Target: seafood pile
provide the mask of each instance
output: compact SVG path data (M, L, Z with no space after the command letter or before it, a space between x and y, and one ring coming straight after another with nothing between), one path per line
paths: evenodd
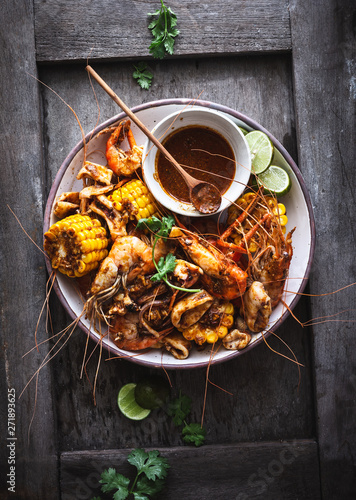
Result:
M168 212L153 197L141 179L142 147L137 146L128 119L124 119L116 126L100 133L110 133L106 145L106 165L99 165L85 160L77 176L83 183L82 191L63 193L55 200L54 214L59 220L44 234L44 246L53 268L78 282L83 295L85 313L95 329L105 327L112 341L121 349L132 351L147 349L164 349L179 360L187 358L192 348L202 349L206 345L220 343L225 349L236 350L244 349L255 335L267 328L272 311L280 302L293 253L291 241L293 232L285 233L285 207L271 195L265 195L262 188L247 187L244 193L229 209L226 215L191 220ZM122 148L126 141L129 148L126 152Z

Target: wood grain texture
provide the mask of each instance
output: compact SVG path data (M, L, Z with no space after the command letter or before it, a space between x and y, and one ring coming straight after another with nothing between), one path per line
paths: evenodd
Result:
M291 1L291 18L295 85L297 129L299 133L299 149L300 165L309 187L315 210L316 224L318 232L314 265L310 279L311 293L331 292L355 282L355 195L356 83L355 79L356 61L356 7L354 2L328 0L309 3L298 1ZM316 400L323 498L356 498L356 463L355 459L356 439L356 403L355 396L356 384L355 289L351 287L334 295L313 298L311 302L313 317L330 317L329 321L314 326L314 343Z
M55 444L55 429L52 403L51 378L48 368L44 368L38 380L37 390L40 395L30 433L28 433L35 406L35 380L19 400L20 393L37 369L48 349L41 347L41 355L23 358L24 354L34 346L34 334L38 316L45 297L46 276L42 254L24 233L9 208L13 210L34 242L42 244L43 181L42 146L40 106L38 84L29 74L36 75L33 17L32 1L6 1L3 5L0 25L2 46L0 93L1 106L0 125L0 178L1 194L0 215L1 223L0 268L2 285L0 290L1 320L0 391L2 401L0 406L1 474L0 497L5 498L27 499L32 498L58 498L57 456ZM16 405L15 436L9 433L14 429L8 429L8 390L16 392ZM7 483L10 465L15 466L15 492L7 490L13 484ZM11 442L15 447L15 464L9 463ZM45 328L42 321L39 328Z
M297 441L274 443L251 443L221 446L217 445L198 448L187 447L169 448L159 448L160 454L167 459L171 467L168 472L165 489L156 497L160 499L176 500L183 498L187 500L222 500L228 498L239 500L258 499L279 499L290 500L298 498L316 500L320 498L318 479L319 474L318 465L317 446L314 441L301 440ZM62 500L89 499L100 493L99 475L108 467L112 467L133 480L135 468L127 463L127 457L131 449L85 452L69 452L61 454L61 478Z
M85 0L70 2L63 0L35 0L36 53L38 62L85 61L89 56L91 60L132 59L150 56L148 48L152 40L148 25L151 19L147 14L155 11L161 6L159 1L122 0L113 5L111 0L96 2ZM176 40L174 52L175 56L220 55L244 53L291 51L291 45L288 5L287 0L256 0L249 2L242 0L208 0L197 2L173 0L167 3L177 15L180 33Z
M223 365L210 368L210 380L231 394L209 384L205 417L208 444L261 440L311 438L314 434L314 423L311 366L309 341L310 331L301 328L292 318L278 332L291 347L303 365L301 385L298 391L298 370L294 364L280 357L263 344L247 355ZM130 63L94 65L96 70L130 107L147 101L171 97L196 97L203 90L202 98L220 103L238 110L257 120L281 140L294 157L296 152L290 57L245 57L166 61L155 65L155 82L150 92L142 91L132 80ZM122 360L105 361L106 353L100 367L97 391L97 407L93 405L90 386L86 379L79 378L86 338L80 331L76 331L65 348L53 362L58 420L60 450L98 449L137 446L175 446L183 443L179 434L165 414L156 413L142 423L129 422L119 411L116 404L116 394L123 384L144 378L153 371ZM81 136L76 120L60 100L47 89L43 88L43 105L45 120L46 167L49 173L48 189L65 157ZM97 116L96 104L83 66L41 67L41 79L59 93L76 111L86 133L94 126ZM180 389L193 399L192 420L201 421L206 375L204 368L193 372L170 372L174 393ZM117 107L97 85L96 89L101 111L100 122L118 113ZM59 304L54 299L53 306L55 331L59 331L70 322L64 315ZM297 316L304 320L308 319L307 302L302 300L296 311ZM97 359L97 350L88 365L88 375L93 381ZM270 342L274 349L290 354L278 340L272 338ZM95 347L90 341L89 352Z

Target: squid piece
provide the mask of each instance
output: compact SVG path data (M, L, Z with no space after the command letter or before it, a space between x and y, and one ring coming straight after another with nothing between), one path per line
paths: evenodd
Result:
M245 348L249 344L251 340L251 334L247 333L248 332L243 332L237 329L233 329L224 337L223 342L224 347L229 350L241 350Z
M89 162L85 161L83 166L79 172L77 176L78 180L82 179L89 178L101 184L110 185L113 174L113 171L104 166Z
M198 321L210 307L213 301L213 297L209 293L204 290L196 293L192 293L175 304L172 310L171 317L172 324L179 329L186 329Z
M181 334L177 332L173 332L168 335L164 338L162 342L165 349L169 352L177 359L182 360L187 358L192 347L192 343L184 338Z
M60 195L56 200L54 207L54 213L58 218L62 219L77 212L80 207L80 192L65 192Z
M243 305L241 308L240 313L245 320L250 331L257 333L262 331L267 327L272 310L271 299L267 293L263 284L258 281L254 281L243 297Z

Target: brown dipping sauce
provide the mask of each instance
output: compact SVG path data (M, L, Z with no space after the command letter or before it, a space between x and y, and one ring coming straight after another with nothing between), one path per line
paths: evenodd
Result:
M163 145L174 158L189 174L198 179L204 181L209 182L217 187L222 195L224 194L230 186L235 175L235 157L231 147L225 138L217 132L207 127L195 126L186 126L172 133L164 140ZM180 201L189 203L190 201L188 188L180 174L170 162L158 151L156 158L155 170L161 185L167 193Z

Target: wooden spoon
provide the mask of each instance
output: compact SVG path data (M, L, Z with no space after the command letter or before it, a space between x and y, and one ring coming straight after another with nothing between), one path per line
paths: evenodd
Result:
M137 117L123 102L95 71L89 64L86 69L99 84L127 115L141 130L164 155L171 164L177 169L187 185L189 192L190 199L194 207L202 214L213 214L218 210L221 204L221 194L216 186L210 183L196 179L187 173L171 155L158 140Z

